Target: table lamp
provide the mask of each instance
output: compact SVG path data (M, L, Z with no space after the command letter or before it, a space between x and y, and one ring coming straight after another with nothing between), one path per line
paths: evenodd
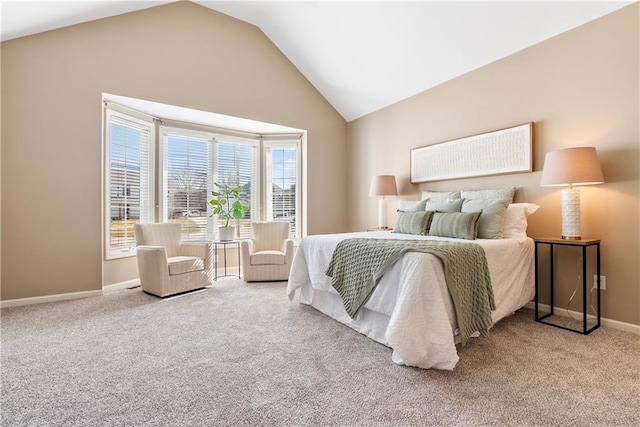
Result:
M576 147L548 152L545 157L541 181L541 186L569 186L562 190L562 239L569 240L581 240L580 225L580 197L579 190L573 186L582 185L599 184L604 183L603 176L595 147Z
M370 189L370 196L379 196L379 204L378 227L382 229L387 229L387 213L385 196L397 196L397 189L395 175L379 175L372 177Z

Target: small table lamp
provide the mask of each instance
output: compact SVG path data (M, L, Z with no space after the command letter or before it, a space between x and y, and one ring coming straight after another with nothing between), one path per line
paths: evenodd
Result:
M601 184L604 180L595 147L578 147L548 152L545 158L541 181L541 186L559 186L568 185L568 188L562 190L562 239L571 240L580 240L580 200L579 189L572 187L578 185Z
M372 179L370 189L370 196L380 196L379 203L378 228L387 229L387 213L385 196L397 196L397 189L395 175L380 175L378 176L373 176Z

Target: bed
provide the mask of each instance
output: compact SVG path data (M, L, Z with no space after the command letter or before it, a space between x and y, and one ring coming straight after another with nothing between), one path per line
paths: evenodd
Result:
M348 315L340 297L331 284L331 278L325 274L334 250L341 240L349 238L408 239L458 241L459 239L395 233L388 231L378 231L308 236L303 238L294 257L287 288L288 298L293 301L298 290L300 303L309 305L332 318L392 349L392 361L398 364L423 368L452 370L459 360L455 346L460 342L454 308L445 280L443 265L439 258L427 253L413 252L406 253L383 277L355 319ZM481 239L472 240L484 248L496 305L490 316L494 324L528 303L534 296L534 245L531 238L522 235L517 238Z

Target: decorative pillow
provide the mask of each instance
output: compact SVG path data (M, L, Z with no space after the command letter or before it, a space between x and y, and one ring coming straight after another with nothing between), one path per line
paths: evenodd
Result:
M510 204L513 200L516 187L507 187L509 188L496 189L474 190L461 190L461 198L476 199L508 199Z
M481 212L478 224L478 238L493 239L502 239L507 208L510 202L509 199L464 199L462 206L461 212Z
M463 213L445 213L435 212L429 230L429 235L433 236L457 238L471 240L476 239L478 227L478 222L481 212Z
M503 238L511 238L523 243L527 238L527 234L526 232L528 224L527 216L534 214L539 209L539 205L528 203L511 203L506 210L506 217L504 227Z
M445 212L447 213L460 212L463 204L463 199L450 199L446 200L438 200L434 201L430 200L427 201L425 209L429 211Z
M420 235L428 235L429 226L434 212L428 211L412 212L398 211L394 227L392 233L398 233Z
M425 207L427 202L427 200L416 201L402 200L400 202L399 200L398 210L403 211L425 211Z
M422 191L422 200L428 199L432 201L445 201L449 199L460 199L461 197L460 191L451 192L437 191L428 191L424 190L426 191Z

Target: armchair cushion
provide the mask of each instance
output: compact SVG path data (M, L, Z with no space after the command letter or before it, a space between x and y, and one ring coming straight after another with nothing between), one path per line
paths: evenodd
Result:
M256 252L250 255L250 265L284 265L286 261L286 257L284 252L279 251L269 250L265 251Z
M169 275L177 275L194 271L199 271L205 269L205 263L204 259L200 257L188 256L176 256L174 257L169 257L167 261L168 265Z

